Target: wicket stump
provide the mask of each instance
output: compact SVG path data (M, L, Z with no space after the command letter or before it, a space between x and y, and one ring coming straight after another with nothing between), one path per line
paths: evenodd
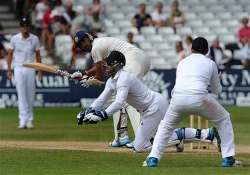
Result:
M201 129L208 128L208 120L205 119L198 115L191 115L189 116L190 118L190 127L193 128ZM199 140L197 144L197 142L191 142L190 144L190 148L193 149L209 149L209 143L201 143Z

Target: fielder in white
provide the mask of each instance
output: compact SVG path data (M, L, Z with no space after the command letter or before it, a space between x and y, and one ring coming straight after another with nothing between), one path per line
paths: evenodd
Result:
M221 138L221 151L223 160L222 165L224 167L230 167L236 164L234 157L235 153L234 134L232 124L230 119L230 115L217 101L214 96L210 95L207 89L210 84L212 94L218 95L221 91L220 81L216 64L211 60L205 56L208 51L208 45L207 40L201 37L197 37L192 44L192 54L181 61L178 65L176 75L176 83L172 92L172 99L163 120L161 121L154 140L151 152L143 164L145 166L152 167L156 167L165 150L165 148L170 138L175 127L182 119L182 113L196 113L204 117L218 126L218 131Z
M102 60L108 56L111 52L115 50L125 54L126 64L124 68L127 72L132 73L138 77L142 78L150 69L150 60L147 58L142 50L129 43L116 38L110 37L94 38L89 34L82 31L78 31L75 36L74 39L76 46L85 52L91 52L91 56L95 63ZM140 121L139 113L132 107L124 103L120 110L116 111L113 116L115 139L110 145L114 147L118 147L123 146L130 142L128 138L127 127L127 116L129 116L134 132L135 133L139 125Z
M142 82L142 81L135 76L122 69L126 63L124 55L120 52L116 51L112 51L109 56L105 59L107 64L106 73L110 78L106 82L105 88L101 94L91 105L89 109L85 112L81 113L77 116L78 124L87 123L96 123L102 120L104 120L111 116L122 107L122 105L126 102L132 106L140 112L141 116L141 121L139 126L135 134L135 139L133 147L136 152L142 152L151 150L152 142L159 124L163 118L167 108L168 104L167 100L160 94L151 90L146 86ZM183 151L183 148L178 147L180 142L186 139L200 139L213 141L215 136L214 129L205 129L201 130L190 128L178 128L172 133L170 145L177 145L177 151ZM116 92L116 96L114 102L103 111L103 107L111 96L113 92Z
M22 18L20 22L20 32L12 37L10 43L10 48L8 52L7 62L8 66L7 76L9 80L12 78L11 65L13 60L14 76L18 98L19 120L19 124L18 128L24 129L25 128L33 128L33 103L35 95L35 70L30 68L23 67L22 64L27 63L34 62L35 58L37 62L41 62L40 51L40 46L38 37L34 35L29 32L29 23L27 18ZM39 79L41 79L41 72L39 72Z

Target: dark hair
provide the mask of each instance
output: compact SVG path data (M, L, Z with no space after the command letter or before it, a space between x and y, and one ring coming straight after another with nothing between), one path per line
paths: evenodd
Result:
M116 51L112 51L105 60L106 61L108 65L113 65L117 63L121 64L119 65L121 66L125 66L126 64L126 60L124 54L120 53L122 52Z
M208 50L208 43L206 39L202 37L198 37L194 39L192 43L192 48L193 52L199 53L205 55L207 54Z

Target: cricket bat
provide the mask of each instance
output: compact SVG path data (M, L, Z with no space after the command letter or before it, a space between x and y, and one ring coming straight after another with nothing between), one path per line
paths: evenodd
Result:
M70 78L71 74L69 72L58 69L55 67L41 63L26 63L22 65L25 67L32 68L38 70L52 73L62 76L64 76L68 78Z
M52 73L57 74L57 75L66 77L72 80L71 75L73 75L68 72L67 71L58 69L55 67L41 63L26 63L22 65L25 67L32 68L38 70ZM82 75L84 76L78 77L73 78L73 80L77 80L80 81L86 79L88 80L90 85L97 86L99 86L105 83L99 80L94 78L90 78L90 77L86 75Z

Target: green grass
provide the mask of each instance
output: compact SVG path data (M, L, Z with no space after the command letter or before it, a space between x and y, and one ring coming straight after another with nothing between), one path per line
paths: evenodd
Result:
M158 168L151 169L149 168L141 167L142 163L146 156L145 154L106 153L93 152L79 151L72 151L32 150L20 149L18 150L14 149L0 150L0 174L7 175L5 174L18 175L34 175L32 174L41 175L59 175L63 174L72 175L84 174L99 175L146 175L154 174L159 175L163 174L178 175L188 174L197 175L203 174L214 175L223 175L221 174L231 175L248 174L250 171L250 155L240 155L241 160L243 160L245 164L249 164L245 167L229 168L223 168L219 167L220 159L218 155L198 155L169 154L163 158Z
M82 141L80 140L89 141L109 141L113 139L113 129L112 118L106 121L95 125L89 125L77 126L76 121L76 114L82 109L76 108L36 108L34 112L35 114L35 121L34 119L35 128L31 130L18 130L17 127L18 124L17 109L0 109L0 139L5 140L49 140L58 141L56 140L65 141ZM231 113L235 134L235 139L237 144L250 144L249 133L250 133L250 129L249 125L250 121L249 115L250 111L250 108L229 107L226 109ZM184 119L179 126L189 126L188 117L184 117Z
M189 174L218 175L222 174L231 175L250 174L250 154L240 154L236 157L243 161L245 166L240 168L223 168L219 167L221 159L219 154L180 154L170 153L164 156L160 163L159 167L154 169L142 168L141 165L147 154L110 153L81 151L53 150L36 150L12 148L0 148L0 175L44 175L60 175L64 174L71 175L88 174L107 175L137 174L142 175L155 174L159 175L164 174L176 175L174 174ZM76 126L75 116L81 110L78 108L36 108L34 112L35 114L35 128L31 130L17 130L18 122L17 109L0 109L0 140L48 141L111 141L113 138L113 125L111 119L96 125L88 125ZM235 133L236 144L246 144L250 145L250 141L249 137L250 129L249 125L250 121L249 115L250 108L226 107L231 114ZM189 126L187 116L179 126Z

